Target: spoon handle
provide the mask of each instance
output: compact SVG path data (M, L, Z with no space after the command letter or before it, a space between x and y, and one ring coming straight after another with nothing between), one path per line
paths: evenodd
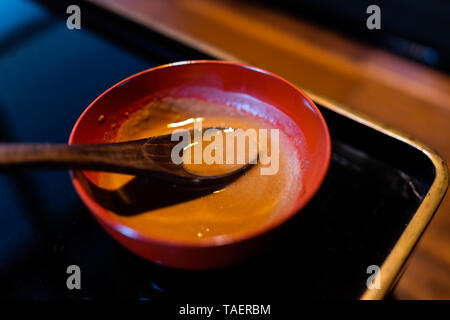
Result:
M40 167L54 169L67 168L106 171L112 171L126 173L131 173L135 172L133 165L136 160L141 158L140 154L141 150L132 144L114 144L80 145L48 144L0 144L0 169L16 167ZM147 160L147 166L151 165L151 161Z

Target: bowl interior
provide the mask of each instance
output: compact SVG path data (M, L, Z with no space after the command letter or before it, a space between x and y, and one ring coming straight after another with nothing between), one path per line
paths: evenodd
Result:
M214 61L194 61L167 65L147 70L126 79L112 87L95 100L80 117L73 130L69 142L71 144L103 143L109 141L129 113L133 112L147 101L160 97L191 97L245 108L250 102L253 109L260 110L260 114L298 143L299 154L303 165L302 169L303 189L297 196L294 208L291 212L276 219L266 229L274 227L299 211L318 189L326 173L330 157L330 139L326 124L317 108L309 98L293 85L273 74L251 67L234 63ZM94 182L97 178L96 172L75 172L73 179L76 190L97 218L116 228L120 227L112 218L110 213L95 202L82 180L86 177ZM266 106L273 106L292 119L296 127L290 128L282 117L274 116Z

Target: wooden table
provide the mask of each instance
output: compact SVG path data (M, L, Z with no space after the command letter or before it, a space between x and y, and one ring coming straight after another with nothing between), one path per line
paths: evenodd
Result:
M414 136L436 149L446 161L450 161L450 76L389 53L347 39L336 33L305 22L291 16L249 3L230 0L125 0L120 1L100 0L90 0L178 40L224 59L242 61L269 70L282 76L309 91L364 113ZM402 299L450 299L450 197L447 196L421 240L394 292L394 297Z

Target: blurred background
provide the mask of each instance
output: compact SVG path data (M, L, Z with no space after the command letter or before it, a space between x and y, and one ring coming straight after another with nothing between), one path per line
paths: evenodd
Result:
M222 0L88 0L90 2L219 58L242 61L277 73L304 89L370 116L421 140L439 152L446 161L450 159L450 0L395 0L375 1L353 0L342 1L322 0L250 0L244 1ZM66 26L37 4L59 1L3 0L0 4L0 136L2 141L42 141L67 142L69 129L85 106L104 90L124 77L149 67L147 62L99 39L89 32L68 32ZM0 188L6 191L0 203L0 230L6 240L0 243L0 269L18 258L9 256L12 247L20 248L48 230L47 220L64 221L83 209L72 189L66 173L50 172L14 176L0 175ZM450 200L447 195L420 241L391 297L399 299L450 299ZM368 5L378 5L381 12L381 29L369 30L366 25ZM86 259L99 253L94 248L84 248L79 251ZM50 114L35 106L54 106ZM46 243L35 254L45 255ZM34 216L27 214L30 209L41 211ZM71 61L77 60L83 67L73 67ZM56 82L67 83L61 88L53 87ZM53 95L42 95L43 90L49 90ZM53 231L62 236L67 230ZM63 34L66 40L63 45L59 39ZM72 231L75 238L78 231L75 226ZM36 120L46 124L37 127ZM35 287L36 297L42 293ZM73 1L82 7L85 2ZM69 206L70 214L63 214ZM29 288L18 289L30 292ZM177 61L175 54L171 59Z

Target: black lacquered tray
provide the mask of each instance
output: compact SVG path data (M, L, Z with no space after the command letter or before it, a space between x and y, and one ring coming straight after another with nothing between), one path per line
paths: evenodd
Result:
M9 173L0 176L0 297L16 299L86 299L117 298L167 301L173 298L219 302L229 299L261 299L266 302L290 298L382 298L392 286L412 248L434 212L447 186L447 169L438 156L421 144L316 97L316 101L326 119L332 138L332 158L328 174L318 194L286 229L280 241L243 265L223 270L196 272L178 271L155 265L137 257L120 246L103 231L77 197L66 172L37 172ZM31 2L23 0L14 2L21 14L16 17L0 9L0 20L8 18L10 22L0 33L0 64L3 68L0 78L0 140L5 141L34 141L65 142L74 123L85 107L104 90L127 76L150 67L174 61L211 58L202 53L143 28L91 5L82 5L83 25L81 30L67 30L64 16L67 3L60 1ZM66 286L68 265L78 265L82 271L82 290L69 290ZM381 266L382 286L381 290L367 290L368 266Z

